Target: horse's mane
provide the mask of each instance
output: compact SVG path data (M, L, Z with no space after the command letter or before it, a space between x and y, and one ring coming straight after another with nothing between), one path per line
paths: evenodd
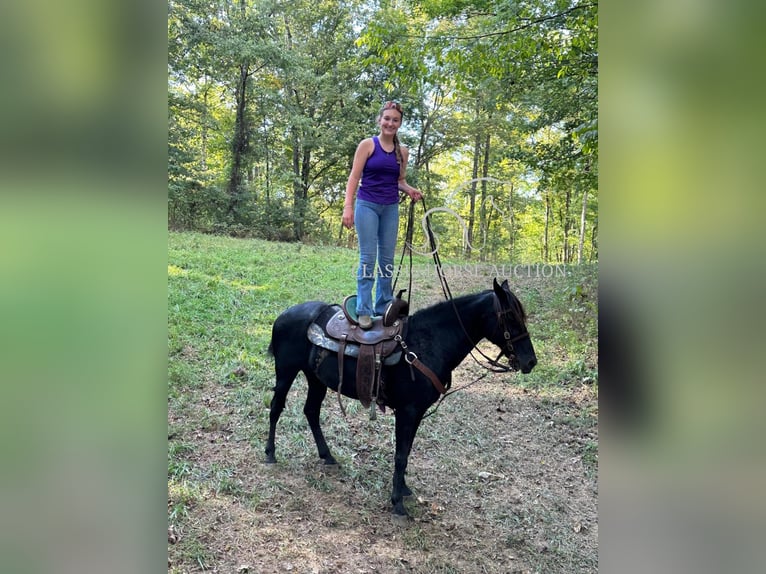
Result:
M466 302L480 299L483 296L494 293L492 289L488 289L477 293L462 295L451 300L441 301L419 310L412 315L412 317L421 319L432 316L437 317L443 312L448 312L453 313L453 304L459 308ZM527 317L526 312L520 300L513 293L509 291L511 295L511 304L514 309L523 323L526 323Z
M456 297L451 300L441 301L419 310L412 315L411 319L421 325L426 325L439 322L443 319L448 317L451 319L455 317L455 308L459 309L463 309L467 303L473 302L483 298L492 293L488 289L477 293L469 294Z
M423 308L417 311L413 314L413 318L418 317L424 314L430 315L443 310L452 310L452 305L453 303L459 307L465 302L469 300L475 300L484 295L488 294L491 290L485 290L478 293L467 294L455 297L451 300L440 301Z

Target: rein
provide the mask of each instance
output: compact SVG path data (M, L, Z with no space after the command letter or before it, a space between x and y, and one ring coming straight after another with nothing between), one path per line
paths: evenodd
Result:
M514 337L511 336L504 319L506 315L511 314L521 325L525 324L519 312L512 308L503 310L498 296L494 294L494 304L497 321L497 326L502 328L505 342L505 349L501 349L496 358L492 358L479 349L469 334L463 322L445 275L428 215L426 215L426 228L432 256L439 280L445 299L451 302L456 317L464 334L472 345L470 354L472 358L479 366L487 371L469 383L462 386L448 391L441 385L433 384L442 395L436 405L424 418L435 414L446 397L471 386L485 378L490 372L495 373L511 372L515 370L511 365L516 355L513 347L514 343L530 336L527 329L522 333ZM405 251L409 256L409 273L407 302L409 302L412 291L412 247L415 201L409 204L405 241L393 285L395 288L402 267ZM508 355L509 364L505 365L498 362L506 351ZM489 364L484 364L474 355L474 351L478 352ZM421 198L425 214L428 213L425 198ZM404 345L405 355L410 351ZM417 361L417 356L412 354Z
M404 244L403 245L400 259L396 274L392 284L392 290L394 290L396 286L402 266L405 254L408 253L409 267L408 279L407 300L409 306L410 298L412 291L412 268L413 264L412 245L414 221L414 212L415 202L411 201L409 206L407 224Z
M511 366L516 356L513 344L530 336L525 327L524 332L512 338L505 321L505 316L512 313L519 324L524 325L521 314L513 308L503 309L498 297L494 294L495 315L497 319L497 327L502 328L505 341L505 349L501 349L496 358L490 357L479 348L468 333L459 312L450 288L444 271L429 217L426 215L426 231L431 249L431 254L444 298L451 303L461 329L471 345L470 356L479 366L487 371L469 383L455 389L449 390L449 384L445 390L443 385L434 383L433 373L425 373L442 396L431 411L422 417L426 418L436 413L444 400L450 395L466 389L482 380L490 373L508 373L516 370ZM407 304L409 305L412 288L412 242L415 217L415 202L411 201L407 215L407 229L398 268L392 286L396 287L404 260L405 253L409 254L409 278L407 288ZM404 341L400 341L406 357L409 352L417 361L417 356L406 348ZM508 354L508 366L499 362L504 353ZM487 364L482 363L474 354L475 350L486 360ZM423 208L427 215L428 211L425 198L422 198ZM412 366L413 362L407 361Z
M513 347L513 343L530 335L526 332L512 339L509 332L505 326L505 324L501 317L505 313L496 312L499 327L502 324L504 331L504 338L506 342L506 349L500 351L495 359L490 357L480 349L467 332L453 299L450 299L458 321L465 335L473 346L469 354L479 366L493 373L498 373L511 372L515 370L510 365L504 365L499 362L505 350L507 351L510 359L516 356ZM484 364L474 355L474 351L478 352L489 364ZM495 301L496 307L499 303L495 295Z
M464 385L449 391L441 396L435 407L423 416L424 419L436 413L446 397L460 391L464 390L482 380L488 376L490 372L496 373L513 371L514 369L509 366L500 364L499 361L503 354L503 349L494 360L490 358L474 345L474 348L484 357L485 357L494 368L482 364L475 358L471 351L471 356L478 365L487 371L472 381ZM511 313L515 315L519 322L523 324L519 315L512 309L501 310L499 300L495 297L495 307L498 320L498 325L502 324L504 328L504 337L509 355L509 364L515 355L512 344L530 336L527 330L515 337L511 337L502 318L506 314ZM453 307L466 336L473 343L463 325L456 307L453 301Z
M473 385L479 382L485 378L489 375L489 370L472 381L464 385L451 390L442 395L439 400L430 412L426 413L422 418L424 419L436 413L440 407L443 401L449 396L457 392L464 390Z
M430 224L430 218L426 215L426 228L434 262L445 299L450 301L459 323L465 335L472 344L471 356L476 363L483 368L495 373L510 372L514 370L510 365L503 365L499 361L503 354L502 350L494 360L484 353L471 338L466 329L456 305L445 275L438 252L434 236ZM513 313L520 324L524 325L520 315L512 309L502 310L499 300L496 295L494 301L498 325L503 327L505 341L510 363L510 359L516 355L513 349L513 343L529 336L528 330L512 339L503 319L506 314ZM408 223L408 240L411 240L411 226L414 203L410 208L410 215ZM491 366L481 363L473 353L475 349ZM424 209L427 214L427 208L424 197L422 200Z

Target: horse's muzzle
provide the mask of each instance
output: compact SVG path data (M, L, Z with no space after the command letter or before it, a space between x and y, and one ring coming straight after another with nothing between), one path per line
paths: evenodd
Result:
M530 373L537 363L537 359L536 358L532 358L522 366L520 370L523 374L527 374ZM518 359L516 362L518 363Z

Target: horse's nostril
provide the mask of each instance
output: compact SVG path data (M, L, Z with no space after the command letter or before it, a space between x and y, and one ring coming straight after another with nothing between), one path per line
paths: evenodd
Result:
M536 366L537 362L536 358L532 358L529 363L529 367L532 368L535 366Z

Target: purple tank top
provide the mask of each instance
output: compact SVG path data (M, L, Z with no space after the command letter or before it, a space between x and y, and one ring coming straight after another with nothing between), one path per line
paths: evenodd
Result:
M398 182L400 171L400 167L397 161L395 150L390 153L386 152L381 146L377 136L373 136L374 151L367 160L363 169L361 185L358 191L358 198L384 205L398 203Z

